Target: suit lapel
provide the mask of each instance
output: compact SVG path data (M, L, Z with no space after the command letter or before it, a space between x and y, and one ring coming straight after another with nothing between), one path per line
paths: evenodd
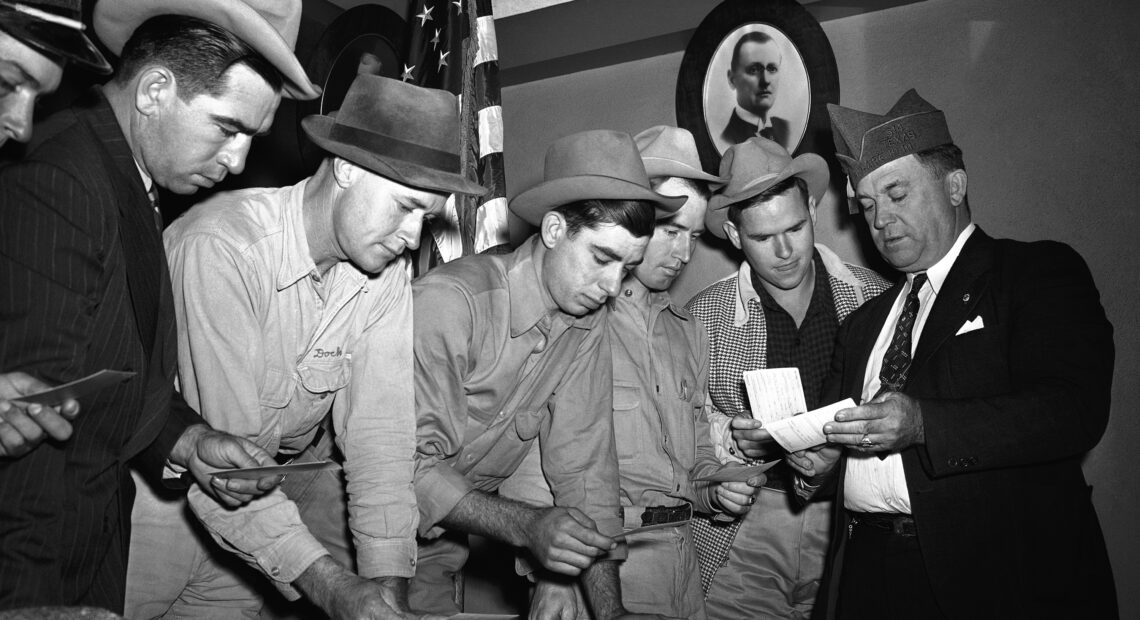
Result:
M976 316L976 308L988 287L990 267L993 263L994 241L978 227L967 241L944 282L920 335L909 376L913 377L947 339L955 335L964 322Z

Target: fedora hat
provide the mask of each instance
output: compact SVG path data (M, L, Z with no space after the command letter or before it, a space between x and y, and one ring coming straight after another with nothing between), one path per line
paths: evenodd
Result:
M229 31L259 53L281 73L285 80L284 95L290 98L304 100L316 98L320 93L319 88L312 84L294 53L301 18L302 0L97 0L94 11L93 20L95 32L112 53L120 56L124 46L137 27L149 19L163 14L184 15L210 22Z
M704 181L717 186L725 184L727 180L704 172L701 168L699 157L694 137L688 130L671 126L659 125L645 130L635 135L634 139L649 177L678 177Z
M806 182L810 196L818 203L826 191L829 179L828 167L824 159L813 153L806 153L793 159L781 145L767 138L752 137L744 142L731 146L725 153L720 162L720 174L730 178L729 183L710 199L706 219L706 229L719 238L725 238L723 227L726 220L729 206L755 197L769 188L790 177L800 177Z
M0 0L0 29L20 41L51 59L77 65L100 74L109 74L112 70L111 65L84 33L80 0Z
M686 196L672 197L660 195L650 189L649 177L632 137L625 133L607 130L591 130L568 135L553 142L546 151L543 181L513 198L508 205L512 212L532 225L539 225L545 213L558 206L579 200L599 199L647 200L656 204L658 218L672 214L684 204Z
M302 120L302 126L308 137L322 149L402 184L425 189L471 195L483 195L487 189L465 177L461 169L460 150L460 128L457 97L447 91L425 88L386 77L365 74L356 77L346 94L340 110L333 115L310 115Z

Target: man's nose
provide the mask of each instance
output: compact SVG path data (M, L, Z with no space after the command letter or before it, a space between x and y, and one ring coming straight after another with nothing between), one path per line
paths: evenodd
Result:
M401 228L399 236L403 241L407 249L415 251L419 247L423 229L423 216L418 214L407 217L407 221Z
M247 156L252 143L252 137L240 133L233 141L219 152L218 161L231 174L239 174L243 171Z
M608 270L602 277L599 283L600 288L610 297L615 297L620 292L621 284L624 278L625 270L619 266L617 269Z
M15 101L7 105L8 109L0 117L3 133L19 142L27 142L32 134L32 119L34 103L34 97L28 96L21 96L13 93Z
M775 252L778 258L784 259L790 256L792 252L791 243L787 235L778 235L775 239Z

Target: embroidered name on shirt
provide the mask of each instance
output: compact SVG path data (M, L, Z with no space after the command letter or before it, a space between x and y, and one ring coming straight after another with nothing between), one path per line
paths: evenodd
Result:
M343 356L343 352L341 347L337 347L335 351L318 348L314 351L313 358L316 359L339 357Z

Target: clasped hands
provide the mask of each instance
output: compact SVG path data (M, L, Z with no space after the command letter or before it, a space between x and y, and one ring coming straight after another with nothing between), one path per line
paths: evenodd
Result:
M843 448L866 454L898 451L925 441L920 402L902 393L886 392L860 406L843 409L837 412L834 420L825 424L823 430L828 443L808 449L787 454L786 460L791 467L808 480L830 472ZM746 416L736 416L731 420L732 436L742 454L749 458L759 458L772 452L772 437L759 420Z

